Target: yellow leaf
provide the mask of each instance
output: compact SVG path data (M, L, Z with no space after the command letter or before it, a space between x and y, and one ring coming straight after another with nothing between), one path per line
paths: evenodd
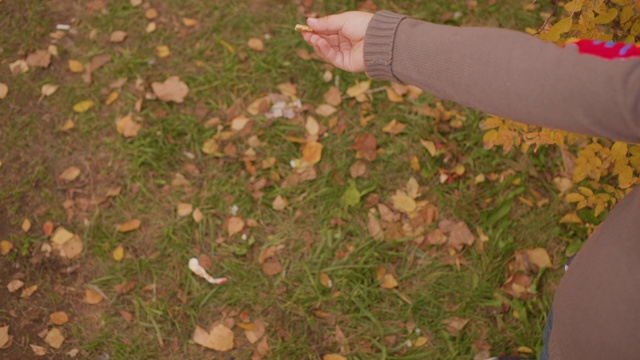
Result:
M414 155L411 159L410 162L411 169L417 172L418 170L419 172L421 168L420 163L418 157Z
M248 41L247 46L252 50L260 52L264 50L264 44L262 40L258 38L250 38Z
M44 341L50 346L55 349L59 349L62 345L65 339L61 332L59 328L54 328L53 328L49 331L45 337Z
M130 232L139 229L141 225L141 221L138 219L134 219L126 222L122 224L118 227L118 231L122 233Z
M305 144L302 149L302 153L304 161L309 164L314 164L318 163L321 159L322 155L323 145L318 142L311 142Z
M219 152L219 145L216 139L210 139L205 141L201 149L203 153L211 155Z
M103 296L98 292L92 289L86 287L85 292L85 302L88 304L94 305L98 304L104 300Z
M9 90L8 86L6 84L2 83L0 83L0 99L4 99L6 96Z
M363 81L347 89L346 94L349 97L355 97L363 94L370 89L371 81Z
M569 1L564 7L564 9L571 13L576 12L580 12L582 9L584 4L584 0L572 0L574 1Z
M549 31L544 37L544 39L551 42L555 42L559 40L561 35L570 31L572 23L572 17L567 17L569 18L564 18L556 23Z
M211 330L207 339L203 346L217 351L223 352L228 351L232 349L234 345L234 333L224 325L220 324Z
M481 121L480 126L481 130L487 130L496 128L500 127L503 123L503 122L500 118L496 117L491 117Z
M187 27L193 27L197 25L198 23L199 22L195 19L183 17L182 20L183 24Z
M127 115L117 120L116 124L116 128L117 132L121 134L126 138L136 137L143 126L134 121L130 113Z
M579 217L576 212L572 212L563 216L560 221L560 223L571 223L580 224L583 222L582 221Z
M75 180L81 173L81 171L78 167L74 166L70 166L62 172L59 176L59 180L71 181Z
M609 8L608 11L601 14L597 16L594 20L595 24L607 24L614 20L617 16L619 11L615 8Z
M415 346L413 347L420 347L426 344L427 344L428 340L429 339L423 336L422 337L418 337L415 341L413 345Z
M30 230L32 225L29 219L24 219L22 225L21 224L21 229L26 233Z
M50 315L50 319L53 324L58 325L58 326L63 325L69 321L69 318L65 311L59 311L51 314Z
M72 129L75 127L75 123L70 119L69 119L65 121L65 123L59 128L63 131L67 131Z
M394 276L388 273L383 276L381 281L380 286L385 289L392 289L397 287L398 283Z
M618 176L618 186L621 188L627 188L633 184L633 169L628 165L626 165L620 172Z
M123 259L124 255L124 248L122 244L119 244L114 250L112 254L115 261L120 261Z
M73 106L73 110L78 113L83 113L87 111L94 106L94 102L90 100L86 100L78 103Z
M0 240L0 254L4 256L6 255L11 251L13 247L12 243L6 240L2 240L1 242Z
M116 91L112 91L109 95L105 101L106 106L107 105L110 105L118 99L119 95L120 94Z
M69 69L73 72L76 73L82 73L84 70L84 66L81 62L76 60L70 59L68 62Z
M48 97L49 96L56 92L60 85L46 84L42 86L41 91L42 96Z
M420 143L421 143L423 147L425 147L431 156L434 157L436 154L436 147L433 141L429 141L420 139Z
M390 102L392 102L399 103L404 101L403 97L396 92L392 87L387 87L389 86L385 87L387 95L387 97Z
M21 297L23 298L27 298L31 296L38 288L38 285L32 285L22 290Z
M170 55L170 51L169 47L164 45L161 45L156 47L156 53L158 57L162 58L166 57Z
M400 211L408 214L412 212L416 209L417 205L414 199L406 195L402 194L397 194L391 197L394 208Z
M326 354L328 355L324 355L322 360L347 360L347 358L339 354Z
M324 286L328 288L332 288L332 281L328 274L321 272L320 275L320 283Z
M583 201L585 198L584 196L578 193L570 193L566 196L565 200L570 203Z

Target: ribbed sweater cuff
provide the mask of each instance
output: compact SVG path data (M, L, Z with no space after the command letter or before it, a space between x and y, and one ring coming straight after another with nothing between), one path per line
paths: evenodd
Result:
M391 65L393 60L393 50L397 29L399 25L407 16L385 11L380 11L374 15L370 22L366 31L364 45L364 61L367 74L372 78L376 80L390 80L400 82L393 73Z

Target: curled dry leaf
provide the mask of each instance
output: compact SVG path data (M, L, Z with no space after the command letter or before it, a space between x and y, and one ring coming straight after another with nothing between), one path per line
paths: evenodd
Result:
M136 7L142 4L142 0L130 0L130 4L134 7Z
M110 36L110 42L114 43L118 43L122 42L126 39L127 35L128 34L124 31L117 30L117 31L112 32Z
M83 245L82 241L79 236L75 235L62 246L62 250L61 255L69 259L73 259L79 257L83 250Z
M264 50L264 44L262 40L258 38L250 38L247 44L250 49L260 52Z
M68 181L72 181L76 179L81 173L81 171L78 167L74 166L71 166L66 169L59 175L59 179L61 180Z
M320 275L320 282L323 286L328 288L332 288L332 281L328 274L324 273L326 272L321 272Z
M138 219L132 219L122 224L118 227L118 231L124 233L132 231L139 229L141 225L141 221Z
M231 130L235 132L239 132L243 130L245 127L250 121L250 119L243 115L234 118L231 122Z
M156 82L152 82L152 87L153 91L159 99L165 101L169 102L182 103L189 92L189 87L183 82L182 82L178 76L172 76L162 83Z
M50 322L58 326L63 325L69 321L69 318L66 312L62 311L58 311L51 314L50 315Z
M146 27L145 30L146 33L151 33L155 31L157 27L156 23L152 21L153 22L149 22Z
M2 83L0 83L0 100L5 98L8 93L9 88L8 87L6 84Z

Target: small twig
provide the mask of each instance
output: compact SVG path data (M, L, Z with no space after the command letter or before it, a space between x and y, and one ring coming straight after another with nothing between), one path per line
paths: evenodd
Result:
M534 35L539 35L549 22L551 18L555 13L558 7L558 3L556 2L553 10L549 16L538 30Z

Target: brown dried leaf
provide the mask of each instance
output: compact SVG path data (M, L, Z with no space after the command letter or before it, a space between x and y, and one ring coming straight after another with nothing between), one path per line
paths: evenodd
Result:
M193 220L197 223L199 223L203 220L204 216L202 212L199 208L197 208L193 211L192 216Z
M143 126L134 121L131 114L129 114L123 117L122 117L116 121L116 129L118 133L122 135L126 138L136 137Z
M417 205L414 199L403 193L398 193L390 197L394 208L399 211L407 214L411 213L416 210Z
M356 138L351 148L356 151L356 158L363 158L368 161L374 161L377 156L377 139L373 135L367 134L359 134Z
M319 116L327 117L333 115L337 110L335 107L328 104L320 104L315 110L316 114L321 115Z
M21 294L21 298L27 298L32 296L38 288L38 285L33 285L23 289L23 290Z
M245 330L245 337L246 335L248 341L253 344L255 343L265 334L266 330L264 324L260 318L258 318L253 322L254 326L254 330Z
M229 234L229 236L233 236L233 235L241 232L244 228L245 227L245 223L242 218L235 216L230 218L229 218L227 222L227 230Z
M283 269L283 268L280 262L276 260L271 260L266 262L262 265L262 269L265 274L269 276L274 276L280 273Z
M48 84L44 84L41 88L41 94L46 97L50 96L56 92L59 87L59 85ZM1 94L0 97L1 99Z
M347 360L347 358L339 354L326 354L328 355L324 355L322 360Z
M193 205L188 203L179 203L177 206L177 213L178 217L184 217L188 216L192 213L193 209Z
M22 74L27 72L29 71L29 67L25 60L21 59L9 64L10 70L10 72L14 75Z
M258 38L250 38L247 44L250 49L260 52L264 50L264 44L262 40Z
M9 90L8 86L6 84L2 83L0 83L0 100L5 98Z
M465 245L469 246L473 244L475 240L475 238L473 234L468 227L464 222L460 221L453 226L449 235L448 245L456 250L461 250Z
M363 81L347 89L346 93L348 97L356 97L363 94L370 89L371 81Z
M357 178L364 175L366 172L366 163L362 161L356 161L351 165L349 170L350 172L350 176L353 178Z
M133 321L133 314L125 310L119 310L119 312L121 316L125 321L129 322Z
M382 288L387 289L391 289L395 288L399 285L397 281L393 275L388 273L386 273L382 278L380 285Z
M407 126L407 124L400 123L395 119L394 119L382 128L382 131L385 132L389 133L393 135L396 135L404 130Z
M46 350L44 347L32 344L29 345L36 356L45 356L46 354Z
M51 53L46 50L37 50L29 55L26 60L27 64L32 67L37 67L46 68L50 65L51 59Z
M101 67L110 62L112 59L110 55L102 54L103 55L98 55L92 58L92 59L88 66L88 70L91 72L95 72L97 70Z
M379 221L372 213L368 213L368 221L367 226L369 233L374 239L378 240L382 240L384 236L384 233L381 226Z
M451 336L457 336L460 331L464 328L469 321L469 319L462 318L458 317L450 317L450 318L443 320L442 319L442 323L446 326L447 333L448 331Z
M1 326L0 329L0 349L4 348L9 342L10 338L9 333L8 335L9 327L10 326Z
M205 341L202 345L207 348L222 352L228 351L232 349L234 345L234 333L228 328L222 324L219 324L212 329ZM194 332L194 339L196 334Z
M75 235L67 230L63 227L62 226L57 228L55 232L52 236L51 238L51 242L56 245L63 245L74 237Z
M337 87L333 86L331 86L327 92L323 95L326 103L332 106L338 106L341 104L342 100L342 95L340 91Z
M82 253L83 249L83 243L79 236L75 235L70 240L65 243L62 247L63 253L66 258L71 259L77 258Z
M182 20L183 24L187 27L193 27L197 25L198 23L199 22L195 19L183 17Z
M68 66L71 71L75 73L80 73L84 72L84 65L79 61L73 59L69 59L71 60L68 60Z
M189 92L189 87L183 82L182 82L178 76L172 76L163 82L164 83L154 82L152 83L152 87L153 91L159 99L168 102L172 101L176 103L182 103Z
M312 165L317 163L321 160L322 156L323 145L318 142L311 142L305 144L302 149L303 159L305 162Z
M278 195L272 204L272 208L275 210L280 211L284 210L287 206L288 205L288 201L283 197L279 195Z
M1 242L0 240L0 254L3 256L7 255L12 249L13 248L13 244L10 242L6 240L2 240Z
M10 293L16 292L18 290L24 286L24 282L20 281L22 280L14 279L7 284L7 288Z

